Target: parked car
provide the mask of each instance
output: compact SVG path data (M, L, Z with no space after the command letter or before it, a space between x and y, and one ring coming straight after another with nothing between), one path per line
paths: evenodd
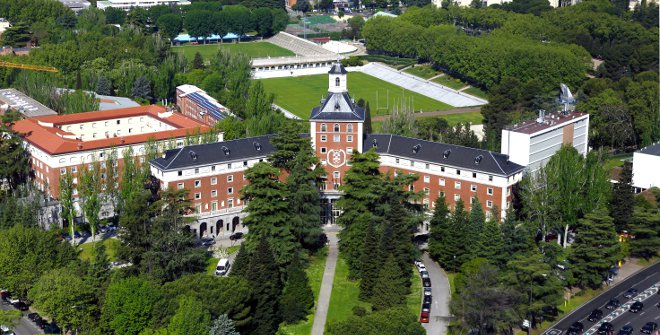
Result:
M634 288L631 288L624 292L623 296L628 299L629 299L637 295L638 291L638 290Z
M425 296L432 296L432 289L427 287L426 286L423 290Z
M417 264L417 268L420 273L423 271L426 271L426 268L424 264L420 262L421 263Z
M609 335L613 334L614 330L614 328L612 324L608 322L603 322L600 326L597 331L598 334L603 335Z
M429 295L424 295L423 300L423 302L424 304L429 303L429 304L432 303L432 297Z
M20 301L12 305L15 307L15 308L21 311L27 311L29 309L28 305L24 302L22 301Z
M423 303L422 305L422 309L428 308L430 311L431 305L431 303Z
M235 241L235 240L239 240L243 238L244 233L240 232L237 232L231 235L230 236L230 240Z
M202 245L207 247L212 245L216 243L214 238L208 237L204 237L201 239L201 243Z
M584 329L584 325L580 322L574 322L567 331L567 335L577 335L582 334L582 333Z
M77 232L74 232L74 238L75 238L77 239L82 237L82 236L79 232L75 231Z
M39 319L34 322L36 326L38 326L40 329L44 329L47 324L48 326L48 322L47 321L43 319Z
M428 323L429 321L429 313L427 312L421 312L420 315L420 322L423 323Z
M633 327L629 325L624 325L619 331L617 335L632 335L633 331Z
M27 316L29 320L33 321L33 322L37 320L42 319L40 315L36 313L29 313Z
M15 335L15 333L9 329L6 325L2 324L0 324L0 334L5 335Z
M430 312L430 307L422 307L421 312L431 313Z
M657 330L658 328L658 324L654 322L647 322L640 330L640 332L647 334L651 334Z
M62 334L62 332L61 330L55 322L49 324L48 325L47 323L43 329L46 334Z
M638 313L638 312L642 311L643 307L643 303L642 302L636 301L630 306L629 311L633 313Z
M215 274L217 276L222 276L227 274L231 265L228 259L223 258L219 260L216 267Z
M615 309L619 307L620 306L620 302L618 299L614 298L612 299L610 299L606 306L607 309Z
M598 309L595 309L589 314L588 319L589 321L594 322L598 321L599 320L603 317L603 313L602 310Z
M424 278L422 279L423 287L428 288L432 287L431 286L431 282L430 278Z
M0 292L0 299L7 301L5 300L7 300L9 296L9 292L7 290L1 289Z
M430 278L428 271L424 270L425 271L420 271L420 274L422 279L429 278Z

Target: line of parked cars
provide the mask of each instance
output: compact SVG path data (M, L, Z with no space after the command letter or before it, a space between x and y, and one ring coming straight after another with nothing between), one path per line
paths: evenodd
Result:
M416 266L422 281L423 287L423 298L420 315L420 323L429 323L432 299L432 295L431 282L429 274L425 266L421 260L415 260L415 266Z
M38 313L28 313L27 315L28 319L41 329L43 329L46 334L61 334L62 332L56 322L49 322L41 317ZM11 297L11 296L7 290L0 290L0 300L5 304L11 304L15 308L21 311L29 311L29 304L25 301ZM14 335L14 332L4 325L0 325L0 334L5 335Z

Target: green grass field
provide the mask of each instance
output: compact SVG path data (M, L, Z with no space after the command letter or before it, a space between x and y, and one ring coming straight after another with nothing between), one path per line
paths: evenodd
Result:
M470 87L466 89L462 91L462 92L478 97L483 99L487 99L488 97L488 93L476 87Z
M412 101L415 110L429 111L444 110L451 108L452 106L416 93L407 90L374 77L358 72L350 72L348 76L348 88L352 97L357 100L361 98L369 102L372 116L389 114L387 108L389 99L389 107L400 103L403 97ZM307 76L280 78L261 79L267 92L275 94L275 103L304 119L308 118L312 108L320 104L320 99L326 96L328 88L328 75L311 75Z
M469 122L472 124L483 124L483 117L480 112L467 112L469 113L451 114L439 116L430 116L436 118L444 118L451 125L455 125L461 123Z
M325 15L321 15L319 16L310 16L306 18L307 22L312 25L321 24L329 24L337 22L330 16Z
M429 66L425 65L420 65L412 67L411 67L403 71L408 73L422 78L427 79L431 78L442 73L442 72L434 70L434 69Z
M196 52L200 52L205 61L209 61L218 51L220 49L225 49L233 53L243 53L252 58L271 57L294 56L295 54L289 50L280 47L268 42L246 42L237 44L235 43L215 44L201 45L189 45L174 47L171 49L176 52L182 52L188 60L192 60Z
M339 321L346 320L349 316L353 315L352 309L356 306L364 307L367 311L371 310L370 304L358 300L359 292L359 281L352 281L348 279L348 266L344 258L340 255L338 258L328 312L327 324Z
M445 75L434 79L432 81L447 87L457 90L462 88L468 85L469 84L465 83L458 79L452 77L446 74Z
M93 256L93 248L96 243L103 243L106 248L106 254L109 261L115 261L117 258L117 252L122 243L118 239L110 238L102 241L92 242L79 245L80 252L79 257L83 260L90 260Z
M420 309L422 298L422 284L416 267L413 266L413 275L411 288L411 292L406 298L406 304L411 311L414 315L418 315L420 313Z
M605 161L604 165L604 169L609 172L610 171L615 167L618 167L623 166L624 162L632 159L632 155L630 154L621 154L619 155L614 155L610 157Z
M280 330L283 330L286 334L295 335L310 335L314 320L316 304L317 303L324 272L327 255L327 247L326 247L310 257L310 263L306 271L311 288L314 294L315 306L311 313L307 316L307 320L299 323L290 325L286 324L280 324Z

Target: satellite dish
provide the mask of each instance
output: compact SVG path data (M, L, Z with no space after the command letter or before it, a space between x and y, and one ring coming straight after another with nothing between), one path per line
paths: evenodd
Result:
M570 90L566 84L561 83L560 85L561 93L560 98L560 102L564 105L563 110L563 114L568 114L570 110L571 111L574 110L575 99Z

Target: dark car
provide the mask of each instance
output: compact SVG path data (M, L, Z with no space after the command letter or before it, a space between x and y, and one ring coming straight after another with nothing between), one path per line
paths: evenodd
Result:
M21 311L27 311L29 309L28 305L24 302L22 301L20 301L12 305L15 307L15 308Z
M598 334L603 335L609 335L613 334L614 330L614 328L612 324L608 322L603 322L600 326L597 331Z
M79 232L75 231L77 232L74 232L74 238L81 238L82 236Z
M423 287L429 288L430 286L431 288L431 283L430 278L424 278L422 279Z
M633 331L633 327L629 325L624 325L619 331L617 335L632 335Z
M241 232L237 232L231 235L230 236L230 240L238 240L242 239L244 234Z
M589 314L588 319L589 321L594 322L598 321L599 320L603 317L603 313L602 310L598 309L595 309Z
M651 334L652 333L658 329L658 327L657 323L653 322L647 322L640 330L640 332L647 334Z
M432 297L430 296L424 295L423 302L423 303L427 304L425 303L429 303L429 305L432 301Z
M46 334L62 334L62 332L61 330L56 323L52 322L54 323L46 324L43 329Z
M578 335L582 333L584 329L584 325L580 322L574 322L567 331L567 335Z
M421 312L430 313L430 307L422 307Z
M423 303L422 305L422 309L429 309L429 311L431 307L431 303Z
M638 301L637 301L631 305L629 311L633 313L637 313L641 311L643 308L643 303Z
M428 271L424 270L425 271L420 271L420 274L422 279L426 279L430 278Z
M432 296L432 289L430 288L424 288L423 290L424 296Z
M629 299L637 295L638 291L638 290L634 288L631 288L624 292L623 296L628 299Z
M35 313L29 313L27 316L29 320L33 321L33 322L37 320L42 319L40 315L39 317L39 314Z
M620 302L618 299L612 298L614 299L610 299L606 306L607 309L615 309L619 307L620 306Z

